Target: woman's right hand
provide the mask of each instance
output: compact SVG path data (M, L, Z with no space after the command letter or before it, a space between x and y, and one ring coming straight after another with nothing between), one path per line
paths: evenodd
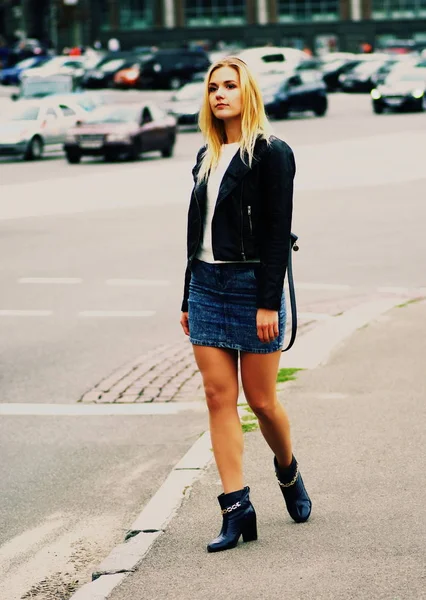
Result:
M185 334L185 335L189 336L189 327L188 312L182 312L180 322L181 325Z

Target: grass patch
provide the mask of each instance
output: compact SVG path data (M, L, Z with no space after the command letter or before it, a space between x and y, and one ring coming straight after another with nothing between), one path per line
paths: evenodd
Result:
M279 370L277 377L277 383L286 382L286 381L295 380L296 378L294 376L296 372L303 370L304 369L296 368L283 368Z
M250 414L246 415L243 415L241 418L242 421L247 422L252 421L257 418Z
M243 422L242 425L242 429L244 434L245 433L253 431L257 429L258 427L258 422L256 421L252 421L247 423Z
M411 299L404 303L400 304L395 307L399 308L402 308L414 303L416 303L421 301L425 298L419 297L417 298L415 298Z

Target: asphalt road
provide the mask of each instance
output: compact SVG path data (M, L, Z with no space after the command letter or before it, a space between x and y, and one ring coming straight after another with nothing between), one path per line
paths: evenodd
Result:
M74 575L82 580L117 541L172 467L206 426L205 414L192 411L162 416L57 416L54 407L74 405L82 394L117 368L161 345L181 342L179 312L184 264L186 207L191 184L190 172L201 138L199 133L180 133L173 159L162 159L153 154L135 163L106 164L94 159L70 167L60 154L34 164L2 159L0 166L0 402L18 409L22 403L47 407L45 416L1 416L0 425L0 553L0 598L15 600L47 577L45 591L38 591L37 600L56 599L55 590ZM330 112L325 118L297 117L274 124L276 133L294 147L297 164L294 229L301 238L295 266L301 320L319 321L373 297L397 292L411 297L426 287L426 256L424 188L425 114L373 115L367 96L330 96Z

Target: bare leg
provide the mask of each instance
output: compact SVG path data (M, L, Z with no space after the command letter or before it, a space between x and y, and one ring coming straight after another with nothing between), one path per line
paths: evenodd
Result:
M238 355L236 351L218 348L193 345L193 350L198 367L202 375L209 414L210 430L215 459L225 494L242 489L243 485L242 461L243 447L243 434L237 409L238 393Z
M282 467L287 467L292 462L292 448L289 419L285 410L278 401L276 391L276 380L281 352L276 352L267 354L241 353L241 373L243 389L248 403L258 418L261 431L265 439L277 458L278 464Z

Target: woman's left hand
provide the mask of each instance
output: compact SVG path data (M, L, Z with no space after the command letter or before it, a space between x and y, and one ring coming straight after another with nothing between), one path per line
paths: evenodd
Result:
M257 334L260 341L264 343L269 343L279 336L278 315L278 311L271 310L267 309L259 308L257 311L256 322L257 330Z

